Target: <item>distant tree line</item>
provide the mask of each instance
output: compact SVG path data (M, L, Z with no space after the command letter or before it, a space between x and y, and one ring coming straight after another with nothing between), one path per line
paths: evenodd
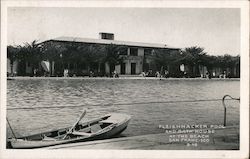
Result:
M169 70L170 74L172 73L173 74L169 76L181 76L176 74L176 73L180 73L179 66L183 64L188 67L192 69L189 73L189 76L194 77L199 77L200 75L199 68L200 66L204 66L206 67L208 72L211 73L214 68L219 68L222 70L233 70L233 68L240 66L240 55L234 56L228 54L216 56L210 55L205 52L204 53L204 48L193 46L194 47L189 47L179 52L169 53L167 53L167 50L163 49L159 49L155 51L155 55L153 57L155 62L157 66L157 71L158 69L159 71L162 66L168 70Z
M104 65L108 64L110 68L114 68L115 66L123 61L124 56L119 56L129 48L127 46L123 46L111 44L110 45L94 44L84 44L76 42L66 42L62 45L61 43L57 43L53 41L49 41L45 43L37 43L37 40L30 43L25 43L22 47L21 45L15 46L11 45L7 46L7 58L10 60L11 74L13 74L13 65L16 60L18 63L18 75L24 76L27 75L25 71L26 66L28 62L32 70L30 76L34 75L34 70L39 70L41 61L48 61L52 64L54 61L55 68L54 75L51 71L49 76L62 76L64 69L70 69L75 75L83 75L82 69L87 70L87 72L92 70L98 72L95 74L102 76L105 74ZM163 68L169 70L171 76L176 77L179 71L180 73L179 67L182 63L192 68L191 75L193 77L199 76L199 66L206 66L209 71L216 66L223 69L232 68L240 64L240 56L232 56L227 54L222 56L213 56L209 55L200 47L195 46L176 52L171 52L167 49L154 49L153 54L145 55L145 58L151 58L155 64L155 70L160 70ZM111 74L112 69L110 69Z
M32 69L32 70L39 69L39 64L43 61L49 61L52 67L52 63L56 64L55 65L55 73L61 72L58 74L62 75L63 69L68 69L72 70L76 74L82 74L78 71L84 69L88 72L92 70L98 70L98 72L104 74L104 70L99 70L104 68L103 66L106 62L111 68L118 64L122 61L122 57L119 56L119 52L127 49L127 46L109 45L88 44L82 45L81 43L73 42L67 42L62 45L62 44L54 42L38 43L34 41L31 43L25 43L25 45L12 46L12 45L7 46L7 57L10 61L11 70L11 74L13 74L13 65L15 61L18 61L18 75L24 76L26 75L25 70L27 62ZM32 77L33 70L31 75ZM53 76L52 74L49 75Z

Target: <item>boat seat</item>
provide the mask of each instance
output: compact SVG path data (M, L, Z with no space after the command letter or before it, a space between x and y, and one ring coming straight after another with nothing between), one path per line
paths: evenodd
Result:
M91 132L94 133L95 133L102 129L100 125L98 124L94 124L96 125L91 126Z
M50 137L44 136L43 140L50 141L55 141L57 139Z
M83 129L77 130L78 132L90 132L91 131L90 127L87 127ZM76 131L76 130L75 130Z
M122 123L124 120L124 118L120 118L122 117L118 114L112 114L110 117L104 120L100 121L100 123L106 123L111 124Z
M91 136L92 134L93 133L89 133L77 131L73 131L72 134L74 135L87 136Z

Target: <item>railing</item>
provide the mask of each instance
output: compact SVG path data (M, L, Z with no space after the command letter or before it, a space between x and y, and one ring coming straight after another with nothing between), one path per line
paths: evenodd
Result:
M228 97L232 99L233 100L238 100L240 103L240 98L234 98L229 95L225 95L222 99L222 103L224 108L224 126L226 126L226 118L227 108L225 102L226 97Z

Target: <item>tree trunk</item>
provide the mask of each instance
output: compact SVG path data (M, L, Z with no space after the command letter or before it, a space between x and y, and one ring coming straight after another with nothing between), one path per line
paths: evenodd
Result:
M115 71L115 64L111 63L109 65L110 70L109 68L110 74L110 76L112 76L112 72Z
M87 64L87 68L88 74L90 72L90 68L89 64Z
M52 61L49 61L49 76L52 76Z
M54 76L54 70L55 72L54 67L54 61L49 61L50 65L50 73L49 71L50 76Z
M11 71L10 75L13 76L13 62L14 61L10 62Z
M98 62L98 73L102 72L100 70L100 68L101 64L102 63Z

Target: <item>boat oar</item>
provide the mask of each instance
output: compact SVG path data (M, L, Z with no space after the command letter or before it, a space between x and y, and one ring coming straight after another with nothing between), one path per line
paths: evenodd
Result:
M79 118L74 124L68 131L63 138L64 140L66 138L68 134L72 133L73 130L79 122L85 115L86 114L86 110L85 109Z
M6 118L8 124L13 135L15 139L17 139L15 134L8 120L8 118Z

